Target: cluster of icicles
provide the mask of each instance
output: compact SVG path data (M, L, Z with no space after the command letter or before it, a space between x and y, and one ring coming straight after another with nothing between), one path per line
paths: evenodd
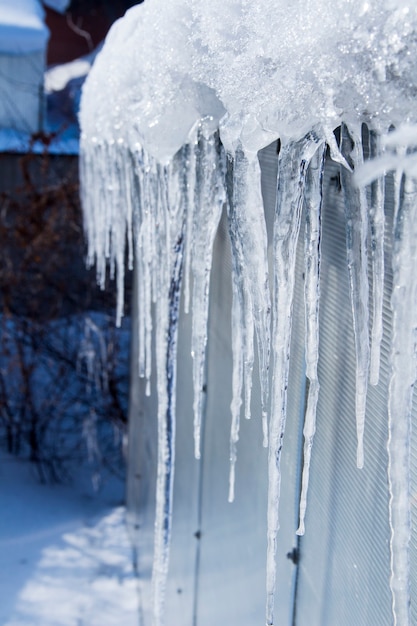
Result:
M117 315L120 322L123 309L123 287L126 256L130 267L137 265L139 293L139 370L150 391L152 337L155 333L158 406L158 461L153 581L155 626L163 623L164 598L169 559L175 456L176 357L180 294L184 292L185 312L192 311L192 337L195 455L200 457L200 433L203 405L203 385L213 244L224 207L226 206L232 256L233 305L232 310L233 386L231 406L230 467L230 501L234 496L234 475L242 404L246 418L250 417L252 376L255 346L258 351L262 404L261 409L264 444L268 449L268 524L266 624L273 624L275 581L275 545L279 527L280 461L285 428L296 251L303 210L305 214L305 266L306 374L310 382L304 428L304 457L298 534L303 534L319 386L318 373L322 180L326 149L340 165L345 199L347 255L356 349L357 466L364 466L363 440L367 385L378 384L384 275L384 175L370 182L370 189L354 185L349 171L359 171L364 161L360 126L342 125L340 144L312 130L301 140L282 145L278 157L278 179L273 241L273 277L272 298L268 273L267 240L257 155L239 149L232 155L225 152L217 134L211 133L203 119L195 128L189 140L168 164L162 166L137 143L135 151L116 141L110 146L94 137L83 136L81 159L82 192L90 263L96 263L100 282L104 286L108 259L119 286ZM409 475L411 397L415 378L415 334L417 326L417 181L397 170L394 224L391 368L389 391L389 469L391 544L391 582L394 622L403 626L409 623L409 542L410 538ZM372 329L368 311L368 249L372 251ZM380 136L371 131L369 151L372 157L383 158Z

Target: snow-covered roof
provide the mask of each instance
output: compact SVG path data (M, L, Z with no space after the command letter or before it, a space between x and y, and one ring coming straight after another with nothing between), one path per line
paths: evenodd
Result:
M44 11L39 0L0 0L0 53L11 54L23 54L41 50L45 48L49 36L49 32L44 22Z
M243 0L146 0L143 4L132 7L123 18L114 24L85 86L81 115L87 135L105 140L123 139L133 144L137 142L161 162L167 162L188 140L189 134L201 118L212 118L214 128L219 127L223 145L233 151L240 143L253 154L277 139L300 139L313 127L320 125L331 142L334 129L349 115L357 124L366 119L383 129L404 122L417 124L415 89L417 72L417 3L404 0L303 0L264 0L260 3Z
M48 7L60 13L64 13L65 11L68 7L70 3L70 0L43 0L43 4Z

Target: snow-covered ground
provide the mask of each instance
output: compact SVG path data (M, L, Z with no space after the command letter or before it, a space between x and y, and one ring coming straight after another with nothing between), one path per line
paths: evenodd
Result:
M76 477L72 485L43 485L38 483L31 464L2 453L0 459L0 613L0 626L138 626L138 603L137 584L132 565L132 553L124 523L125 510L123 506L124 487L122 482L115 479L105 480L99 493L94 494L88 474L84 473Z

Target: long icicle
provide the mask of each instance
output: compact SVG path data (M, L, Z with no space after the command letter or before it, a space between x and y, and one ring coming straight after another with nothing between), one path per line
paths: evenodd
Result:
M326 145L322 144L312 159L307 172L305 199L305 290L306 346L305 350L306 368L306 375L309 380L308 397L303 431L304 441L302 482L299 509L299 526L297 530L297 535L303 535L305 530L304 522L307 503L307 497L312 446L316 427L316 411L319 393L318 369L319 347L319 316L320 282L321 230L322 186Z
M274 296L273 353L274 365L272 385L272 406L269 430L268 475L267 569L266 576L267 597L266 604L266 622L268 626L273 624L276 571L276 540L279 527L279 506L281 479L281 453L286 421L287 395L292 317L292 308L295 273L296 250L300 225L307 168L312 157L322 142L314 132L300 141L283 147L279 155L276 208L274 226Z
M158 215L158 241L160 265L157 280L159 291L156 306L157 325L156 346L158 402L158 451L155 526L154 555L152 576L153 594L153 626L162 626L164 619L165 592L168 572L172 521L173 491L175 462L176 400L177 340L187 209L187 198L185 170L188 146L186 146L170 165L165 167L159 166L158 186L159 190L159 200L156 207Z
M270 326L270 313L271 309L267 257L267 236L261 189L261 174L257 154L246 154L240 146L235 152L233 166L232 196L229 202L229 228L232 240L232 253L236 255L237 268L243 276L243 299L246 309L245 313L246 353L245 358L250 364L245 375L245 417L250 418L251 386L253 359L251 343L252 331L251 325L255 327L258 350L261 396L261 405L264 446L267 447L267 409L269 390Z
M342 166L341 171L341 178L345 201L347 260L350 283L351 301L355 342L356 358L356 419L357 441L357 467L362 469L364 462L364 454L363 443L370 356L369 337L369 310L368 301L369 295L367 253L368 213L366 194L363 187L358 188L354 186L351 173ZM355 170L363 164L363 157L360 127L354 129L342 124L342 151L349 165Z
M377 385L379 381L380 357L382 337L383 335L383 304L384 282L385 271L384 266L384 241L385 219L384 213L385 193L385 178L380 175L371 185L371 201L369 214L370 222L372 267L373 271L372 284L373 310L370 365L370 373L369 382L373 385ZM370 152L371 158L377 158L381 156L381 142L379 134L371 131L370 136Z
M192 260L193 282L192 308L193 314L191 348L193 365L194 400L193 404L194 416L194 435L195 457L200 459L200 439L203 405L205 356L207 340L207 328L209 305L210 275L211 271L214 239L217 232L225 200L224 165L224 152L217 135L205 136L204 121L199 135L196 158L195 204L194 209L193 232L193 256Z
M412 396L416 377L417 303L417 183L415 179L405 178L403 198L396 212L394 224L393 272L394 284L391 300L393 315L393 325L391 349L391 371L388 402L389 426L388 453L388 474L390 498L389 504L391 569L390 585L392 594L392 605L394 626L407 626L411 625L410 610L410 578L409 547L411 531L410 506L410 447Z
M241 300L243 292L242 285L242 275L238 268L236 255L232 253L232 301L231 324L232 336L231 334L233 361L232 386L231 417L230 450L229 488L228 501L233 503L235 491L235 466L237 458L237 442L239 437L240 417L242 402L243 372L243 364L245 351L244 338L245 329L244 312L244 307ZM231 231L232 251L234 247L234 240L233 233Z
M232 267L232 295L231 336L233 361L231 414L230 449L229 489L228 501L233 503L235 492L235 468L237 457L237 443L239 438L240 420L240 415L242 403L242 390L245 389L245 407L246 417L250 416L250 404L254 355L253 350L253 324L252 307L248 290L245 286L244 274L242 270L243 258L240 239L236 227L235 211L236 206L233 200L234 172L234 161L228 158L228 174L226 178L229 187L228 200L228 222L231 245Z
M251 399L254 358L254 330L255 328L258 348L263 442L266 448L268 439L267 426L267 408L269 385L268 375L269 369L270 341L270 300L267 255L267 236L261 191L259 162L256 154L247 156L239 146L235 153L233 162L230 158L227 178L228 188L228 217L232 256L233 306L232 317L233 379L233 395L231 405L232 420L230 440L230 458L229 501L233 501L236 455L236 446L239 434L241 397L243 386L245 395L245 416L248 420L251 416Z
M187 215L185 249L184 274L184 312L188 315L191 295L191 272L193 248L193 227L194 209L195 195L196 173L196 151L198 144L198 132L196 128L196 132L192 133L189 139L189 155L186 165L188 173L187 182L187 190L189 201Z
M143 298L138 304L139 312L139 327L144 339L144 345L139 353L141 359L139 372L146 379L146 395L150 396L150 381L152 369L152 338L153 324L152 315L153 289L155 289L155 272L154 261L156 254L157 237L156 232L156 218L153 207L157 205L158 197L156 182L158 178L158 168L156 162L142 150L139 150L136 156L137 162L138 189L140 201L137 208L139 216L138 234L139 238L137 242L139 274L138 279L142 278L142 284L139 290L142 292Z

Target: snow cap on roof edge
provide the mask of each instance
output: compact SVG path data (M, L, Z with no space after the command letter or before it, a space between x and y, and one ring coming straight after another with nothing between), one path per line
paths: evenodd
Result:
M43 0L43 4L48 7L60 13L64 13L68 7L70 3L70 0Z
M44 10L39 0L15 0L11 3L10 0L0 0L0 53L7 54L25 54L45 50L49 36L49 31L44 22Z

